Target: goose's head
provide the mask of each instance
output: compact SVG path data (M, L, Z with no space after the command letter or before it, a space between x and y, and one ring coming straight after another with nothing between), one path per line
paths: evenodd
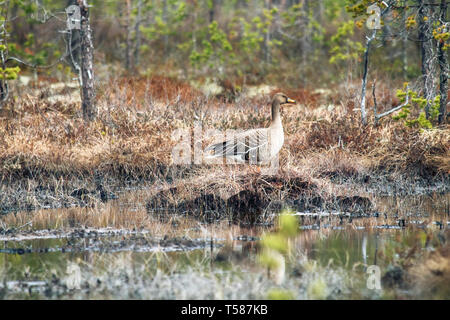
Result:
M272 123L276 123L279 121L281 121L280 116L280 106L296 104L296 101L288 97L287 96L286 94L282 93L277 93L273 96L272 101Z
M288 97L286 94L282 93L276 93L273 97L272 101L272 105L277 105L279 106L287 104L294 104L298 103L294 100Z

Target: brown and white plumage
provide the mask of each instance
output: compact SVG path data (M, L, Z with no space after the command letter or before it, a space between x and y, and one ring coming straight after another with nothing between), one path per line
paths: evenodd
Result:
M279 152L284 143L284 135L280 113L280 105L297 103L282 93L276 93L272 100L272 120L269 128L263 128L253 129L234 135L231 139L208 146L204 152L208 154L206 158L221 158L232 159L239 163L247 163L260 165L269 163Z

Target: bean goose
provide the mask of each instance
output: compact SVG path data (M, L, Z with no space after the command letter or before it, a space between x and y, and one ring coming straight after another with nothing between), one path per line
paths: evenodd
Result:
M245 163L261 165L262 164L267 164L278 154L284 143L284 135L280 112L280 107L287 104L296 104L295 100L288 98L284 93L278 93L273 96L272 103L272 119L269 128L259 128L250 130L234 135L231 139L208 146L205 150L207 159L216 158L220 158L231 159L239 163Z

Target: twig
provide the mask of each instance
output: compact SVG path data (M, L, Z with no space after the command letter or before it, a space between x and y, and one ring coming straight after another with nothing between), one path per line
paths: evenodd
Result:
M32 221L30 221L21 226L16 227L8 228L7 229L3 228L4 225L2 221L2 228L0 228L0 234L4 235L6 234L15 232L29 225L32 225Z
M16 228L15 229L19 230L25 227L25 226L32 225L32 221L30 221L28 222L23 225Z
M372 85L372 92L374 104L374 112L375 124L375 128L378 124L377 111L377 104L375 92L376 88L376 78L374 82Z
M406 92L407 92L406 97L406 101L402 104L387 111L381 114L377 115L375 113L375 122L376 122L381 118L394 112L399 110L405 106L409 104L409 89L407 85Z

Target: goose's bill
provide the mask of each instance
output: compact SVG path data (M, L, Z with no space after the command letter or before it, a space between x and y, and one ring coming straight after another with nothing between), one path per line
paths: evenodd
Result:
M287 103L290 104L295 104L298 103L294 100L290 98L287 98Z

